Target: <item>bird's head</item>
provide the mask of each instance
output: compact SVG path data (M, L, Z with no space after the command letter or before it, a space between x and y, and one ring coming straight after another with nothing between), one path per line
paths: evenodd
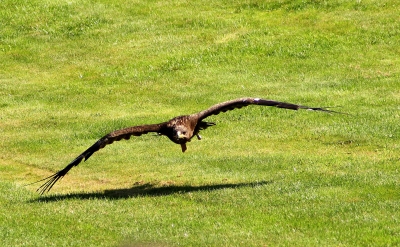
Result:
M185 143L191 139L191 133L186 127L182 126L178 126L174 128L174 137L178 143Z

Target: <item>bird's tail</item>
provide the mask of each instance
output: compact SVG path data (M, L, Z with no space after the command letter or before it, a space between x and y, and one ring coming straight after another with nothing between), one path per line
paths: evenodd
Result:
M203 130L209 127L216 125L215 123L211 122L201 121L199 125L199 129L202 130Z

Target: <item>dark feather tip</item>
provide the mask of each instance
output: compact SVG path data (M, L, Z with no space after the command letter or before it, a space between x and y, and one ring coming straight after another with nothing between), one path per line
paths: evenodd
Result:
M42 195L50 190L54 185L57 181L63 177L63 175L60 175L59 172L45 179L48 179L44 184L39 187L36 191L39 192L40 195Z

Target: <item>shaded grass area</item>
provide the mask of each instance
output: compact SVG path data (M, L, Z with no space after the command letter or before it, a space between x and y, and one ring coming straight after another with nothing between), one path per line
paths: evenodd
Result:
M0 144L0 204L2 208L0 220L0 246L181 246L394 246L399 244L399 127L400 112L399 75L399 39L398 2L389 0L383 1L202 1L43 1L5 0L0 11L0 129L3 138ZM323 114L312 112L250 107L207 118L218 124L202 133L203 140L189 143L187 152L182 154L179 147L163 137L148 135L110 145L71 171L48 195L40 197L35 193L36 185L22 186L58 171L99 138L112 130L134 125L162 122L175 116L199 111L219 102L243 96L268 98L307 105L332 107L349 115Z
M41 244L48 239L61 238L73 245L83 240L88 232L97 233L89 238L88 244L95 244L99 241L111 241L115 238L148 241L158 240L158 242L195 244L200 241L204 244L211 245L217 244L238 245L247 244L258 245L266 242L314 245L325 244L365 245L372 242L376 244L392 241L382 236L396 235L398 227L387 223L396 221L397 205L392 203L399 198L393 197L397 188L395 180L390 181L382 175L375 175L374 184L367 181L368 174L357 174L349 167L335 170L339 174L321 173L321 168L314 168L320 172L306 171L298 165L296 169L278 169L271 180L246 183L226 183L195 186L189 184L177 185L141 184L126 188L111 189L100 192L91 192L50 195L40 198L10 185L3 187L7 195L7 208L35 208L36 216L30 214L31 210L12 217L5 217L9 226L16 226L7 229L3 233L13 236L16 232L11 233L9 229L23 229L15 225L26 219L31 219L24 223L25 227L35 226L33 231L28 231L30 238ZM79 236L65 236L65 228L56 226L73 225ZM51 230L45 233L37 229L46 229L49 224L54 225Z

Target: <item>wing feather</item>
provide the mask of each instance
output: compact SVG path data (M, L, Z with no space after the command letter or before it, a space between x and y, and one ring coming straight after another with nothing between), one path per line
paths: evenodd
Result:
M47 181L36 190L41 194L43 194L51 189L58 180L65 176L72 167L76 166L83 160L85 161L91 157L94 153L107 145L111 144L115 141L119 141L123 139L128 140L132 136L138 136L152 132L162 133L167 123L162 123L160 124L147 125L135 126L126 128L114 131L104 136L97 141L90 147L82 153L71 162L63 169L57 172L52 175L41 180L35 182L30 184L37 183L43 181Z
M129 140L131 136L139 136L151 132L155 132L169 136L168 127L169 122L166 122L158 124L146 125L129 127L124 129L117 130L110 133L101 138L84 152L77 157L63 169L48 177L38 181L34 182L35 183L43 181L47 181L36 190L41 194L48 192L53 187L55 183L67 174L69 170L78 165L82 160L86 160L97 151L107 145L111 144L115 141L119 141L123 139ZM332 113L341 113L339 112L333 111L320 107L311 107L289 103L265 99L255 98L251 98L240 98L220 103L200 112L190 115L194 119L198 122L212 115L216 115L223 112L248 106L249 105L256 105L269 106L294 110L304 109L308 110L321 111ZM203 122L208 126L202 126L205 128L214 124Z
M311 107L300 105L290 103L258 98L241 98L235 99L217 104L201 112L197 113L199 120L204 119L212 115L218 115L219 113L228 111L241 108L250 105L256 105L269 106L281 108L294 110L305 109L309 110L329 112L334 113L339 113L334 111L333 111L320 107Z

